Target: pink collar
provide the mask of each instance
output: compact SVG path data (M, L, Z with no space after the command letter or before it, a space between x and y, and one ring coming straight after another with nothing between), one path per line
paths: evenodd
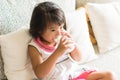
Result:
M55 49L55 47L52 47L47 45L42 42L40 38L36 38L35 40L34 38L34 41L39 47L48 52L53 52Z

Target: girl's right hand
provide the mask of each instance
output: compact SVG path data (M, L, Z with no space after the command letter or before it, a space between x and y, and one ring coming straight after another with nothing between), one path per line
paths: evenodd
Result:
M59 54L63 55L68 48L70 48L70 46L68 46L74 42L71 40L69 40L71 39L66 36L62 36L59 43L58 48L56 49L59 53Z

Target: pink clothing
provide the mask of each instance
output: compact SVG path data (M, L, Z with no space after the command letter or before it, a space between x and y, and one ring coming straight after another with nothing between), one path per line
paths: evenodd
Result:
M44 44L40 39L41 38L36 38L38 39L34 39L34 41L39 47L48 52L53 52L55 49L55 47L52 47Z
M95 70L88 70L82 73L77 77L71 80L86 80L87 76L93 72L97 71Z

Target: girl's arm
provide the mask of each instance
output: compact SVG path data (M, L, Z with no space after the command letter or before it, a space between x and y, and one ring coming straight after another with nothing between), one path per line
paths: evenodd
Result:
M28 53L30 56L33 68L33 69L35 73L38 78L43 78L50 73L52 69L53 69L55 65L57 60L58 60L59 56L60 58L68 48L66 44L65 46L64 42L66 42L66 40L62 39L58 47L55 51L56 52L52 53L50 57L45 61L43 61L42 56L42 54L34 47L30 45L28 47Z
M28 48L28 52L30 56L33 68L33 69L35 73L38 78L44 78L54 67L57 60L59 56L58 54L52 54L47 60L43 62L42 55L40 55L40 54L36 48L32 46L29 46Z
M76 44L74 49L70 54L70 55L75 61L79 62L81 59L81 53L77 45Z

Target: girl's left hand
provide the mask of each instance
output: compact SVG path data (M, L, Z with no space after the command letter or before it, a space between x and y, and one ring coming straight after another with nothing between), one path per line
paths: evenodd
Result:
M62 30L62 35L72 39L71 35L65 30Z

